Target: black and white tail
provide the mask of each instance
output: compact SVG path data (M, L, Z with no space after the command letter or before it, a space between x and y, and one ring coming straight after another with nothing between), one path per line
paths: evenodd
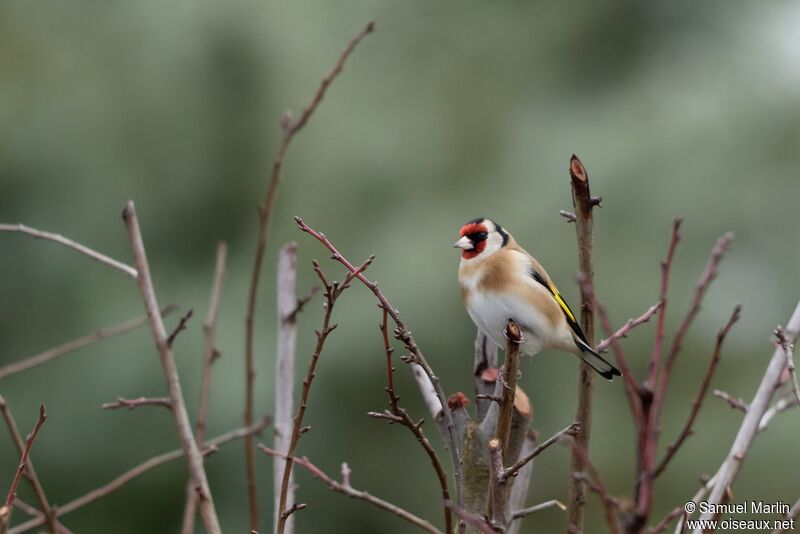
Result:
M584 341L576 337L575 341L581 351L578 355L581 359L601 375L608 380L613 380L613 376L622 376L622 373L613 365L601 356Z

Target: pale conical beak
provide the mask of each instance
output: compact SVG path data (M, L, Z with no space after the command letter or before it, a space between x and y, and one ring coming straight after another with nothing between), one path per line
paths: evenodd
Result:
M464 236L452 245L453 247L458 248L465 250L470 250L474 248L472 241L468 237Z

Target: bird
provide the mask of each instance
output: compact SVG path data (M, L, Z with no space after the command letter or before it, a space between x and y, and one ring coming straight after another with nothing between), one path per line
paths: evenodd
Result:
M541 264L530 254L499 224L488 218L478 218L465 223L460 230L460 238L452 245L462 251L458 277L463 302L467 312L479 330L501 348L506 348L505 327L510 319L520 327L523 337L520 349L521 354L534 355L545 349L555 349L575 354L607 380L612 380L614 376L622 376L620 371L591 347L578 323L574 314Z

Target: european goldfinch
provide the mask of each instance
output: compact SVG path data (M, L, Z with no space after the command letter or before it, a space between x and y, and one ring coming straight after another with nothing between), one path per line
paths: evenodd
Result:
M506 346L504 330L510 318L521 327L524 339L519 351L524 354L534 355L544 349L557 349L575 354L605 378L611 380L621 372L596 352L588 343L573 313L542 266L516 242L514 238L498 224L486 217L467 222L460 230L460 238L453 246L461 249L461 259L458 276L463 302L468 313L479 330L501 348Z

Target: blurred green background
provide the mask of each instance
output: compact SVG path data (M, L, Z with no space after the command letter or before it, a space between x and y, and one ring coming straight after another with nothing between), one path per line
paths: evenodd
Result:
M738 301L744 304L741 322L732 331L713 386L750 399L768 359L772 329L786 321L798 298L800 163L800 11L796 2L546 2L190 1L80 2L4 1L0 7L0 219L61 233L126 262L133 262L120 215L125 200L135 199L160 301L194 308L196 316L176 342L176 355L191 414L196 413L201 355L201 319L206 313L216 242L226 239L231 254L217 332L223 356L215 367L209 433L213 436L242 424L245 302L257 231L257 211L280 135L278 119L287 107L298 114L349 39L371 18L378 30L364 41L290 150L270 235L257 318L257 411L272 411L275 331L274 263L281 244L299 240L302 293L315 282L309 262L318 257L332 276L343 275L317 242L299 233L290 217L298 215L325 232L354 263L376 253L370 273L400 310L448 391L470 392L473 327L462 307L456 282L457 252L450 248L463 221L482 215L496 218L545 264L569 301L577 303L575 231L557 213L571 207L567 169L571 153L581 156L604 203L595 220L597 290L616 324L640 313L657 299L660 267L675 214L686 218L671 282L668 334L675 330L716 237L731 229L737 236L686 343L668 392L662 447L680 430L713 347L714 335ZM169 415L160 409L106 412L99 405L118 396L163 395L165 388L150 332L145 327L0 382L24 433L31 429L39 402L46 402L50 416L32 455L51 502L64 503L178 442ZM383 358L373 297L356 285L339 301L334 332L321 359L306 420L313 428L298 450L334 475L344 460L353 468L353 484L439 523L441 514L435 476L410 433L364 415L385 406ZM0 366L144 312L133 281L68 249L5 233L0 236ZM146 474L111 496L63 518L75 532L177 532L181 521L186 473L181 461ZM657 486L653 523L694 493L700 474L714 472L727 451L742 416L709 397L688 442ZM754 444L735 487L736 500L796 500L800 468L787 460L800 436L800 412L786 412ZM621 382L597 383L592 456L614 494L632 495L635 437ZM408 532L410 527L396 518L336 494L298 469L299 499L310 506L296 516L298 532ZM574 417L577 359L553 352L524 362L522 384L535 406L534 426L547 437ZM247 531L243 443L229 444L206 463L225 532ZM537 462L529 503L566 498L568 450L559 446ZM298 372L304 372L322 315L318 298L300 317ZM624 345L640 378L651 349L652 323L637 330ZM264 533L271 522L271 459L258 457ZM8 487L17 459L4 427L0 431L0 488ZM426 416L408 372L398 364L399 391L412 414ZM546 531L561 531L564 515L552 508L528 521ZM604 532L601 509L592 495L586 532ZM20 497L34 501L26 485Z

